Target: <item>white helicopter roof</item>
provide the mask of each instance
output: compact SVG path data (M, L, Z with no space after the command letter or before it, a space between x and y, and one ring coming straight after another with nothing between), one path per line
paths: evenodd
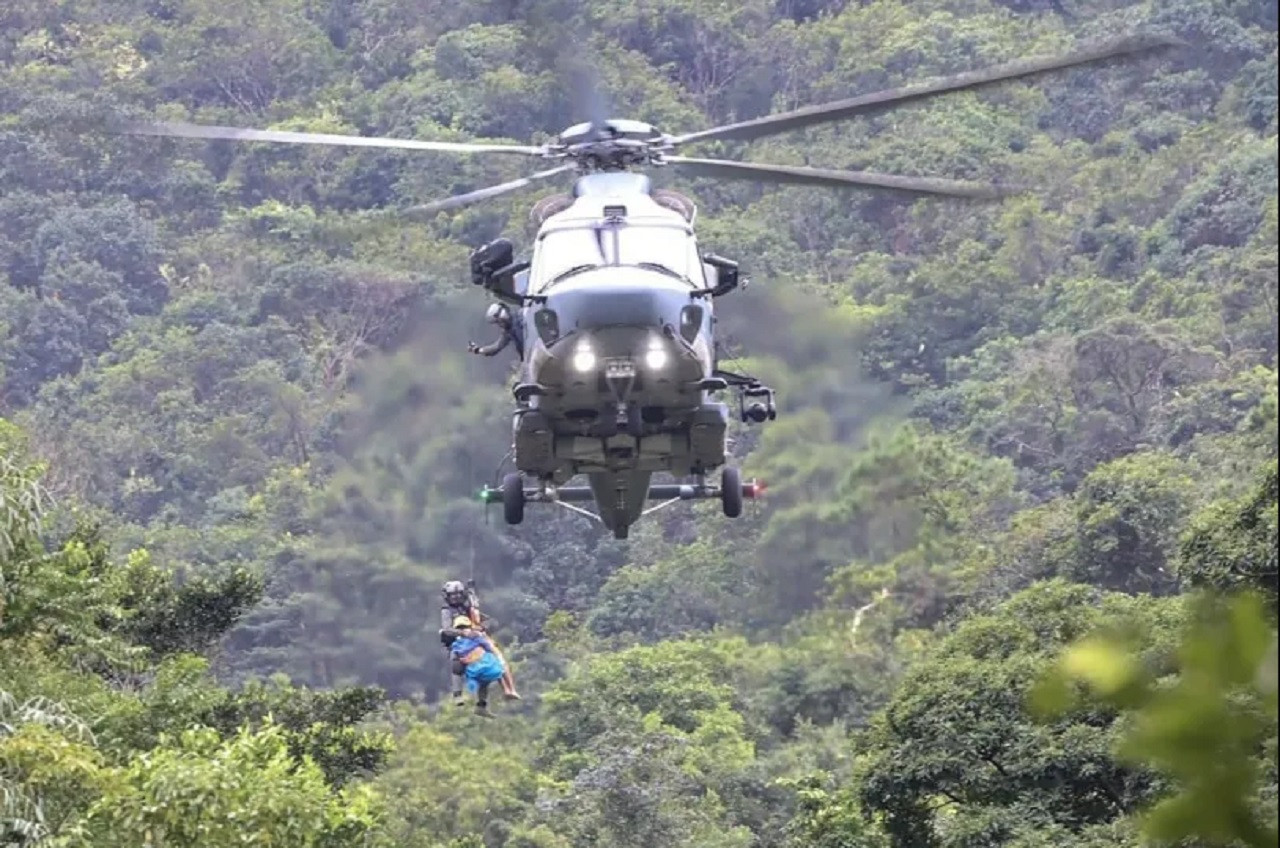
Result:
M658 203L643 189L637 190L634 183L618 181L616 190L611 186L591 186L566 209L547 218L538 232L530 271L529 294L538 294L560 275L574 269L620 266L638 268L647 264L659 266L677 274L693 289L706 285L694 230L682 214Z

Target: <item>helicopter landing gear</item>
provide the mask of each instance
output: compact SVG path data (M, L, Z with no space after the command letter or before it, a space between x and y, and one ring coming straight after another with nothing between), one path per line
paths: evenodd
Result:
M541 478L536 487L524 488L524 475L514 472L505 475L499 487L484 486L479 499L487 505L502 500L506 522L513 525L522 523L526 503L553 503L596 522L604 523L600 515L576 504L596 501L595 491L589 486L557 486L550 477ZM730 518L740 517L745 499L759 499L766 490L765 482L753 479L746 483L742 482L740 469L725 466L721 473L720 486L708 485L704 473L694 472L695 482L651 484L646 494L646 500L661 502L642 510L639 517L644 517L678 502L708 499L720 499L724 514ZM616 522L611 528L616 539L628 539L630 524L619 526Z
M517 525L522 523L524 515L525 499L525 494L522 475L518 473L508 473L504 477L501 489L502 495L504 518L508 525Z
M724 515L730 518L736 518L742 513L744 493L739 470L734 467L725 467L721 474L721 486L720 496Z

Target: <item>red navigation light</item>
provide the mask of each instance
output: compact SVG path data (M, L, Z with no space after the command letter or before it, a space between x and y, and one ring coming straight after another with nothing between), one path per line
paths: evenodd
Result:
M761 496L768 487L763 481L754 480L744 485L744 495L749 498L756 498Z

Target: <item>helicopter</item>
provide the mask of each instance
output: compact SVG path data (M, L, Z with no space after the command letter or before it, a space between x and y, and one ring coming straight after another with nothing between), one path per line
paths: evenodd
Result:
M247 129L170 122L130 124L125 131L139 135L512 155L553 161L555 166L522 178L400 211L432 214L523 190L573 174L572 190L538 200L529 213L534 236L531 257L517 260L512 242L502 237L471 252L471 282L489 293L519 354L510 454L515 469L480 493L483 503L501 502L506 523L520 525L528 503L555 503L600 522L620 540L641 517L680 501L717 499L725 516L734 518L765 489L762 481L742 481L740 470L729 462L730 405L718 399L727 390L737 394L736 416L749 426L777 419L775 391L754 377L721 369L714 305L718 299L747 286L736 261L702 250L695 231L697 205L681 192L655 188L643 169L669 167L693 176L887 191L909 196L996 200L1021 191L1011 186L865 172L679 156L672 151L698 142L753 139L885 110L951 92L971 90L1082 65L1152 54L1182 44L1169 36L1146 34L1109 40L1062 55L1030 58L866 95L673 136L635 119L597 118L571 126L545 145L431 141ZM661 472L689 482L654 484L653 477ZM567 485L582 475L587 485ZM594 502L595 512L577 505Z

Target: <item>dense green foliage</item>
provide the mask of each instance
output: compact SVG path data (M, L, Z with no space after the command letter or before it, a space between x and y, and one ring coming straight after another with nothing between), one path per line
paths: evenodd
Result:
M1129 846L1144 838L1187 846L1274 844L1276 821L1277 376L1277 13L1265 0L874 0L627 0L621 3L475 0L6 0L0 13L0 843L25 846L232 845L569 848L576 845L824 848ZM691 180L704 247L739 260L754 284L718 310L730 351L779 391L779 420L733 433L736 461L769 482L769 495L731 523L711 505L660 512L620 544L573 515L540 510L517 529L489 519L475 498L509 443L507 364L465 354L484 307L465 277L467 249L501 233L526 246L529 194L416 222L368 214L516 177L520 163L421 153L143 140L99 131L122 114L327 132L524 141L583 119L568 58L596 54L609 111L678 132L1060 48L1080 40L1145 26L1180 35L1188 46L1171 57L1054 76L755 144L712 144L707 154L1031 184L1035 193L999 204L910 201L870 194ZM474 576L527 699L487 723L437 701L448 681L434 629L441 581Z

